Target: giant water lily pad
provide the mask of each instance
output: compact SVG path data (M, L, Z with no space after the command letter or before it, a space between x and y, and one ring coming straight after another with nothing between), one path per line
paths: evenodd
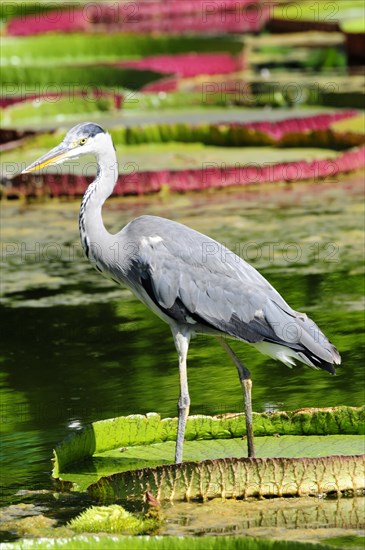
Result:
M338 173L353 171L364 166L364 148L356 148L340 153L326 148L276 148L272 147L250 148L229 148L206 146L199 144L176 144L172 143L167 146L156 144L117 148L117 155L119 162L119 176L114 192L117 195L154 193L166 188L178 192L287 181L293 182L305 180L325 180L336 183ZM12 186L8 185L4 190L5 195L49 195L53 196L70 195L82 195L96 172L96 161L90 157L83 159L76 164L71 161L34 175L20 175L21 170L47 150L42 148L33 150L24 148L19 156L19 149L14 149L3 154L3 177L12 179ZM163 148L163 155L158 154Z
M96 65L86 66L74 64L57 67L53 66L41 69L37 66L9 65L2 68L3 94L5 98L9 93L15 96L22 96L24 87L32 89L36 95L43 92L47 94L54 92L58 94L63 91L67 92L71 97L79 92L87 90L90 94L93 89L101 90L107 87L114 91L127 86L132 89L138 89L148 83L161 78L161 74L153 71L114 67L107 65Z
M209 37L189 36L185 37L173 36L157 36L125 34L121 33L105 34L99 33L96 40L93 34L76 34L68 34L66 40L63 34L56 34L52 36L52 48L50 48L50 39L49 35L32 36L23 38L3 37L2 42L2 62L3 66L16 65L50 65L54 63L66 65L80 63L93 63L103 61L118 61L122 59L131 59L143 56L157 54L170 53L227 51L233 53L239 53L242 49L243 43L233 37L224 37L220 39Z
M229 458L169 465L124 472L104 477L89 487L88 492L94 498L110 501L119 500L142 500L147 491L152 491L159 500L206 500L214 498L284 497L347 493L356 494L365 489L365 455L353 456L336 456L317 458L287 458L241 459ZM296 451L300 454L300 444Z
M237 146L312 147L343 149L360 145L365 142L363 132L351 131L352 125L356 130L361 124L356 120L362 116L351 110L316 113L298 111L295 117L292 111L287 118L283 112L281 119L274 116L263 115L260 111L245 111L247 121L242 122L242 111L236 119L226 120L227 114L221 110L221 120L208 122L206 109L197 108L191 113L185 113L187 117L182 123L181 118L173 115L162 120L151 119L147 111L132 112L127 105L139 104L139 99L133 95L124 95L123 111L124 119L123 124L111 124L107 117L116 116L116 97L107 94L100 96L96 95L89 98L77 97L70 102L68 98L38 99L19 103L5 108L1 111L3 127L36 128L49 124L56 128L59 123L64 127L82 119L87 120L91 118L95 120L105 119L106 125L110 128L115 145L127 144L162 143L172 142L199 143L229 147ZM45 134L34 141L29 141L28 148L43 143L45 147L53 146L53 138ZM332 129L332 125L338 121L348 121L342 132L341 127ZM218 118L220 113L210 111L210 116Z
M117 153L119 172L127 174L148 171L199 169L208 172L214 168L223 170L229 167L239 168L243 171L250 168L261 167L283 163L299 162L305 159L309 162L322 160L335 161L338 155L336 151L323 148L295 148L281 149L265 147L259 148L248 147L244 148L234 147L227 148L212 146L206 146L198 143L190 144L171 143L167 144L146 144L125 146L117 146ZM21 153L16 149L2 154L2 176L11 176L14 169L12 163L21 161L25 165L29 164L36 158L47 152L48 148L40 147L32 148L22 147ZM44 177L48 174L67 174L71 172L75 175L92 176L96 174L96 160L89 156L80 158L77 163L67 162L59 166L51 166L41 172Z
M355 116L344 119L335 121L331 123L331 127L334 131L339 132L348 132L360 134L365 135L365 113L360 113Z
M245 433L245 422L242 414L219 417L198 416L189 418L184 449L186 463L174 466L173 461L177 424L177 419L163 419L154 413L146 416L136 415L97 422L68 438L55 449L53 477L61 483L67 482L76 490L85 490L88 486L92 495L101 498L142 498L145 491L152 489L162 498L207 498L215 496L255 496L268 494L285 495L349 491L355 492L363 489L364 457L359 455L364 452L364 409L341 407L341 408L253 414L258 456L273 458L246 459L237 457L246 457L246 443L242 438Z

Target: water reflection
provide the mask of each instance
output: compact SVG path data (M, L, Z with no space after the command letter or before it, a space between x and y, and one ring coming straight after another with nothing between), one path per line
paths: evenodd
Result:
M346 529L347 534L351 528L356 533L365 526L364 503L364 498L323 499L308 497L309 498L275 499L249 502L245 501L208 502L203 505L183 503L178 503L164 509L167 519L165 533L170 535L205 534L213 535L230 533L283 539L292 538L288 532L295 529L295 539L300 540L324 538L328 538L339 529Z

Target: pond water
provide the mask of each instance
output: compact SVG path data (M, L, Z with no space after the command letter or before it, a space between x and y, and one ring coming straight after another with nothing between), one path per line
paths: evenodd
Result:
M79 200L38 203L8 202L2 205L3 272L2 279L1 332L3 339L0 354L1 363L2 505L22 500L23 490L50 489L52 448L68 434L91 421L122 415L155 411L164 416L175 416L179 389L176 353L168 327L125 290L103 278L84 259L78 242L77 223ZM295 309L305 312L316 321L341 352L343 362L336 377L300 366L291 369L260 354L243 343L234 342L233 347L251 370L253 381L253 407L255 411L348 405L358 406L364 404L363 275L363 178L361 174L344 177L331 184L298 184L184 195L163 194L141 198L131 197L110 199L104 209L104 221L110 231L115 232L130 219L143 213L161 215L187 224L223 242L261 271ZM192 414L216 414L242 410L241 390L235 369L214 339L198 336L191 344L188 370Z

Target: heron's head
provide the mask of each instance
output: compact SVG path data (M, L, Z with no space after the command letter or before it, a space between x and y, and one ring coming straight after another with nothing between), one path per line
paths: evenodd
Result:
M102 129L99 125L89 122L79 124L70 129L61 143L27 167L22 173L26 173L36 171L52 164L59 164L69 159L75 159L82 155L89 154L103 155L111 145L111 139L109 134Z

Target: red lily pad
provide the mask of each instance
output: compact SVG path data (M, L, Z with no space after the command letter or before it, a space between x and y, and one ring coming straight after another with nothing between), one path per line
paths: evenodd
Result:
M365 166L365 147L357 148L338 154L328 150L300 149L250 148L239 149L241 162L233 162L232 149L222 150L214 147L214 163L204 151L204 147L195 152L180 146L180 153L176 152L170 161L166 155L158 155L158 151L150 150L149 154L155 158L166 159L166 163L176 164L176 159L185 166L187 162L193 163L195 167L181 169L165 168L154 170L141 168L142 164L149 165L148 157L131 156L128 165L133 170L128 173L120 174L114 191L115 195L140 194L158 192L165 188L178 192L195 191L233 186L240 186L256 184L326 179L333 182L337 180L338 174L354 171ZM40 175L21 175L14 177L11 184L5 191L7 195L21 194L28 195L49 195L53 196L70 195L82 195L93 178L85 176L82 171L78 175L59 172ZM226 158L229 150L232 157L229 163L225 161L220 162L217 156L219 152L222 159Z
M226 53L221 53L202 53L201 54L191 53L175 55L170 55L150 56L139 60L122 62L118 65L125 67L129 67L139 69L146 69L162 73L175 74L184 77L190 77L203 74L222 74L234 72L242 68L242 64L232 56Z

